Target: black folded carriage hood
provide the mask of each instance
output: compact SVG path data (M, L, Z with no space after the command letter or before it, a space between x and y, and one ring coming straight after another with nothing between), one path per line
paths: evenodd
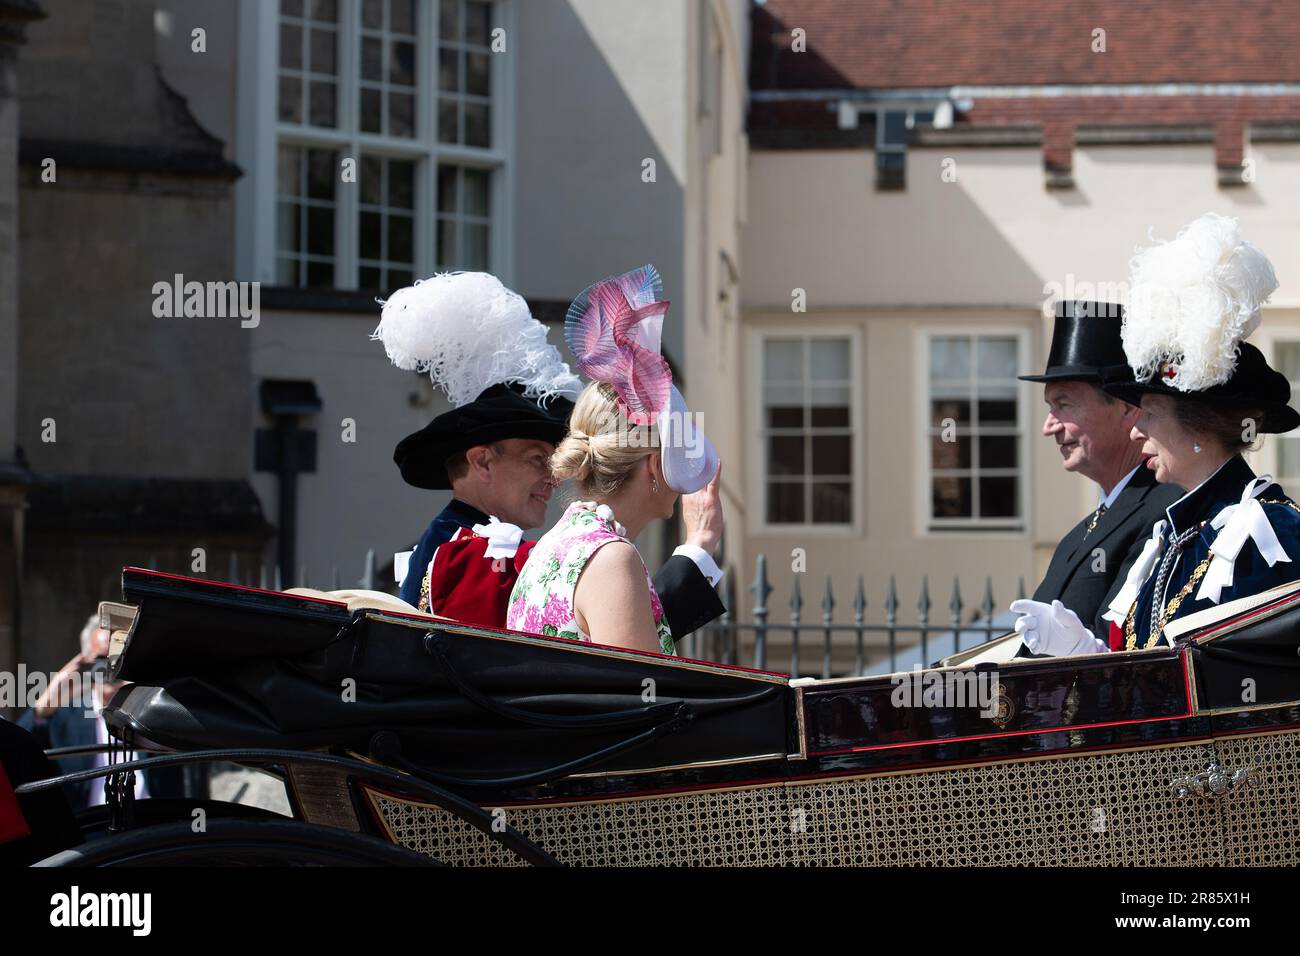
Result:
M179 750L247 747L346 750L409 763L441 774L495 777L525 774L611 750L634 736L642 741L584 769L609 772L707 762L785 757L795 741L793 692L782 676L506 632L438 625L428 619L368 610L350 611L342 604L130 569L123 571L124 598L139 609L114 673L133 684L121 689L108 709L109 724L143 746Z

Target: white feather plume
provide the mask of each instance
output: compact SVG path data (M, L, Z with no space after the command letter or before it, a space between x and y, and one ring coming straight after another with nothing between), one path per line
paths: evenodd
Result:
M1261 321L1261 306L1279 285L1271 263L1255 245L1240 238L1237 220L1208 212L1182 229L1173 240L1156 244L1138 252L1130 262L1129 302L1121 332L1127 359L1139 381L1153 378L1167 362L1172 374L1162 377L1165 383L1183 392L1200 391L1228 381L1236 367L1240 343L1256 329Z
M494 384L521 383L528 397L545 401L559 395L575 400L582 387L556 348L547 341L547 328L532 316L524 299L490 274L479 272L442 273L394 292L382 305L381 320L371 337L382 342L390 360L400 369L427 372L434 385L444 390L455 408L474 401L481 392Z

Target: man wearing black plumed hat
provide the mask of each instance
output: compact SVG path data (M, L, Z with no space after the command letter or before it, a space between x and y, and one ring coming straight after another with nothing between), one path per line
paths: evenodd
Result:
M1073 632L1052 627L1050 621L1071 611L1095 634L1107 634L1109 624L1102 618L1151 534L1152 526L1184 492L1175 486L1158 484L1153 473L1144 466L1143 442L1131 436L1141 410L1103 391L1102 384L1132 377L1121 340L1123 309L1118 303L1058 301L1051 347L1044 374L1020 376L1023 380L1043 383L1048 410L1041 432L1056 442L1064 470L1087 477L1098 486L1098 504L1058 544L1046 573L1030 600L1013 602L1010 609L1022 615L1016 626L1030 651L1041 654L1064 655L1080 652L1077 648L1053 646L1054 636Z
M373 337L383 342L389 357L398 368L428 372L435 385L443 389L454 407L399 443L393 456L404 480L417 488L452 491L452 499L427 527L402 572L400 596L410 604L464 620L467 612L484 615L474 622L503 626L485 606L498 591L508 596L509 583L475 575L472 594L447 581L431 582L447 603L445 607L429 597L431 563L442 544L472 534L482 538L479 550L490 558L523 556L519 534L542 525L554 487L549 465L551 454L567 432L567 419L582 385L547 338L547 328L532 317L525 301L488 273L464 272L438 275L396 292L384 303L381 322ZM723 518L715 489L683 500L688 544L679 549L654 578L675 639L718 617L725 610L714 589L722 574L710 554L719 544ZM466 567L466 548L456 548L456 565L442 576L459 578Z

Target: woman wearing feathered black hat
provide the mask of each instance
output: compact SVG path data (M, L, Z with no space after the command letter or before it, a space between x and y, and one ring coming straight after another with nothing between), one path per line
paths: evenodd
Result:
M1182 230L1175 239L1144 250L1133 259L1129 301L1122 332L1125 351L1135 381L1107 383L1105 390L1142 408L1135 431L1158 481L1192 489L1168 508L1104 617L1111 622L1109 635L1091 635L1071 613L1042 616L1028 625L1049 632L1050 643L1074 648L1074 653L1135 649L1172 643L1163 631L1177 618L1300 579L1300 508L1267 476L1258 478L1242 456L1262 433L1283 433L1300 425L1300 415L1289 405L1290 387L1284 375L1269 367L1261 351L1243 340L1260 324L1262 304L1278 286L1270 261L1251 243L1241 240L1235 220L1207 213Z

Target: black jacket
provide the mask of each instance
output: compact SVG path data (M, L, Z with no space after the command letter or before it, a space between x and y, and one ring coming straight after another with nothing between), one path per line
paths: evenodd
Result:
M1075 612L1100 640L1107 641L1109 623L1100 619L1150 537L1155 522L1166 517L1165 509L1185 493L1179 486L1157 484L1153 472L1144 466L1140 467L1090 533L1085 534L1092 517L1091 512L1065 535L1057 547L1045 576L1032 596L1034 600L1049 603L1056 598Z

